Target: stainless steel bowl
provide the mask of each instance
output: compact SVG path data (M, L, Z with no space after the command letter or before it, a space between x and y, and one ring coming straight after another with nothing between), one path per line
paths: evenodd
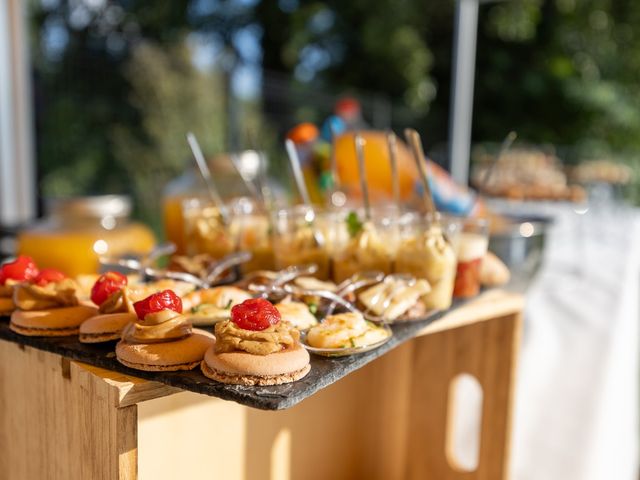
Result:
M527 290L541 264L544 252L546 232L551 221L550 217L522 216L506 216L508 221L496 231L490 235L489 250L496 254L509 268L511 272L510 288L520 291Z

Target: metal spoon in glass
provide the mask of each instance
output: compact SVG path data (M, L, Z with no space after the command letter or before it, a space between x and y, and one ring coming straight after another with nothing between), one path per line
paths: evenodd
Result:
M321 246L324 245L324 239L321 233L316 227L314 221L316 216L311 202L302 171L301 164L295 144L290 138L285 141L286 150L289 158L297 188L304 204L309 214L309 218L305 218L309 223L312 230L313 237L317 246Z
M195 136L192 132L187 132L187 139L192 153L202 177L205 182L209 195L220 213L223 225L229 225L230 221L230 217L227 207L224 203L216 187L212 177L211 172L208 166L199 144Z

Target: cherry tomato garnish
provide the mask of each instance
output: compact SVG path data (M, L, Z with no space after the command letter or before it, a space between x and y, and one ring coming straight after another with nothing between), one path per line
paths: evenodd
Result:
M99 277L93 286L91 292L91 299L96 305L100 306L115 292L127 285L128 281L126 276L118 272L112 271L108 271Z
M28 256L20 255L18 258L11 262L6 263L0 267L0 284L4 285L8 279L22 282L25 281L32 281L38 274L38 269L32 258Z
M268 301L259 297L258 299L249 299L231 308L231 320L240 328L255 331L260 331L278 323L281 319L280 312Z
M42 269L38 274L32 282L38 285L42 286L46 285L52 282L58 282L67 278L65 274L55 269Z
M182 313L182 301L180 297L171 290L165 290L155 294L133 304L134 308L139 319L143 320L146 315L152 313L156 313L167 309L172 310L178 313Z

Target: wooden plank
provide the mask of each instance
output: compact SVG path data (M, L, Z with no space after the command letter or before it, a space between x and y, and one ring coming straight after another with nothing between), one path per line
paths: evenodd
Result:
M190 392L145 402L139 405L140 478L164 479L175 478L218 478L228 480L287 480L301 478L309 480L368 478L372 480L398 478L404 470L404 460L411 374L412 348L410 341L290 409L274 412L252 409L230 402L203 397Z
M469 302L449 312L441 318L424 327L416 336L426 335L466 325L480 322L495 318L514 314L522 311L524 307L524 298L521 294L500 290L491 290L481 294L481 295Z
M413 378L410 405L410 423L406 461L408 478L436 478L444 480L475 479L498 480L507 478L516 361L522 323L520 314L517 313L476 323L466 324L459 327L416 338L413 363ZM467 373L475 377L482 387L483 395L479 460L477 469L472 472L463 471L450 454L451 431L449 418L450 400L449 395L451 383L456 375Z
M136 478L137 458L137 410L135 405L116 409L118 390L81 366L54 354L0 340L0 470L5 478L20 480L46 478L70 480L79 479L117 479L126 480Z
M148 400L175 394L184 391L178 388L169 386L159 382L151 381L132 376L80 362L75 362L85 370L102 379L117 390L117 396L115 406L122 407L133 405Z

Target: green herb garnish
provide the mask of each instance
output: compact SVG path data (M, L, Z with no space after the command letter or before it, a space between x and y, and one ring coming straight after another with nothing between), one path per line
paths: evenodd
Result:
M314 315L316 315L318 311L318 306L316 303L312 303L308 305L308 307L309 311Z
M355 237L363 228L363 224L360 220L356 212L355 211L351 211L346 218L347 229L349 234L351 238Z
M202 303L191 308L191 313L197 313L207 308L213 307L213 305L208 303Z
M234 301L230 299L227 304L224 308L224 309L228 309L227 310L231 308L233 302Z

